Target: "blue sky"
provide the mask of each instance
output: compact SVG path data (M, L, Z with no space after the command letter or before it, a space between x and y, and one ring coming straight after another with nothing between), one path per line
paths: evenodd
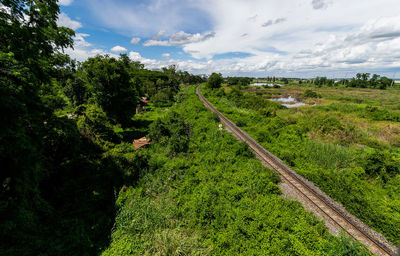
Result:
M100 0L60 0L61 12L59 16L59 25L73 28L76 33L74 49L65 50L72 57L82 61L97 54L106 54L117 56L121 53L126 53L134 60L140 61L150 70L174 64L180 69L199 74L209 74L217 71L225 75L256 76L260 77L267 76L312 77L317 76L340 77L350 77L359 72L376 73L393 77L400 77L400 4L398 0L267 0L116 0L112 1Z

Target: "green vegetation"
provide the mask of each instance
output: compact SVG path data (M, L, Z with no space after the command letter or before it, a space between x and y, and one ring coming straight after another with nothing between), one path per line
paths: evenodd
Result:
M328 194L341 203L351 212L376 230L384 234L392 243L397 243L400 237L400 133L399 112L400 90L331 89L323 88L316 88L312 90L323 98L305 98L305 102L318 105L287 109L265 99L274 96L272 92L299 97L312 94L303 87L289 86L284 88L274 89L247 89L243 92L231 91L225 88L226 93L222 95L218 92L203 88L204 94L216 107L245 130L266 148L282 159L300 174L312 181ZM235 97L240 93L244 95L239 98ZM266 107L271 114L265 114Z
M0 109L2 113L0 125L0 163L2 167L0 174L0 255L96 255L108 244L115 216L115 197L122 185L136 182L144 165L148 165L145 155L133 153L132 139L148 134L147 127L161 110L155 111L145 119L139 120L134 118L136 107L141 97L147 97L151 103L145 108L152 109L155 105L170 106L176 100L180 82L204 81L200 78L168 67L161 72L145 70L142 64L132 61L124 54L117 59L106 56L97 56L81 63L69 59L61 50L72 45L74 32L70 29L57 26L58 6L55 0L43 1L2 1L0 11L0 29L2 37L0 44Z
M230 85L236 85L245 86L250 85L250 84L253 80L253 78L247 77L227 77L226 80L227 84Z
M110 246L104 251L103 255L272 255L369 255L342 235L338 238L330 235L324 225L303 209L299 203L282 198L278 186L279 178L275 173L263 167L244 143L240 142L227 132L218 130L218 119L202 105L195 93L195 86L184 88L184 101L175 105L157 121L151 125L150 132L158 142L135 153L146 157L148 165L141 170L141 177L135 186L122 188L117 201L118 212ZM178 143L187 146L174 151L171 157L171 145ZM190 137L185 131L186 124L190 124Z
M302 97L307 98L321 98L321 95L320 95L313 91L308 89L308 90L305 91L302 95Z
M218 73L212 73L208 79L207 84L208 87L211 88L215 89L216 88L220 88L223 81L222 75Z
M108 56L96 56L80 64L61 53L64 48L73 46L73 30L57 26L58 7L56 0L34 1L3 1L0 10L0 27L3 37L0 43L0 109L2 114L0 125L0 164L2 168L0 175L0 255L60 255L195 254L199 255L210 254L333 255L368 255L360 246L344 237L338 238L329 235L323 224L308 213L297 203L282 198L277 183L280 179L273 173L265 169L246 146L224 131L219 131L216 117L203 107L194 92L194 86L188 86L182 94L179 85L201 82L203 78L169 67L160 72L147 70L142 64L131 60L125 55L115 58ZM386 173L391 178L396 159L384 152L384 160L370 169L371 174L379 176ZM274 103L262 108L245 99L244 106L263 112L265 116L277 114L271 111L280 108ZM154 144L135 151L131 140L150 134ZM219 94L229 93L238 97L242 92L237 88L230 88L230 92L219 89ZM137 104L146 104L142 113L136 114ZM380 156L370 153L371 161ZM261 104L268 104L268 100L260 99Z
M280 81L285 84L298 85L309 87L315 87L319 88L324 87L359 88L386 89L399 86L394 85L393 80L388 78L384 76L382 77L376 74L371 75L370 73L357 73L356 76L350 79L338 79L340 80L333 79L329 79L326 77L316 77L313 79L296 79L280 78ZM267 77L267 82L274 82L279 80L274 77Z

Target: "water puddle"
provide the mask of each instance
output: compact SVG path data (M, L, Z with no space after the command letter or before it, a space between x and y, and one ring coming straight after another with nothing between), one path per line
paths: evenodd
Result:
M296 99L291 96L287 97L284 97L272 99L270 100L274 101L287 103L288 102L296 102Z
M258 82L250 84L250 86L264 86L273 87L275 85L282 87L284 85L279 84L267 83L259 83Z
M306 105L305 103L297 101L294 97L290 96L286 97L282 97L280 98L270 99L270 100L278 102L282 105L288 108L296 107Z
M296 107L306 105L305 103L301 102L296 102L298 103L290 104L280 104L287 107L288 108Z

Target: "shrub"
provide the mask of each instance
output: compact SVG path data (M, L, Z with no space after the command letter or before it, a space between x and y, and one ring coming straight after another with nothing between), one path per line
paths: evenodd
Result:
M385 176L386 174L391 175L397 174L400 173L399 163L394 160L391 155L388 151L375 151L373 152L368 154L365 160L364 164L364 168L367 174L371 176Z
M302 97L307 98L321 98L321 95L320 95L315 92L311 90L307 89L302 95Z
M149 137L155 142L163 145L168 147L170 155L175 155L181 152L186 152L188 148L189 144L189 140L188 127L184 122L182 116L175 112L171 112L163 118L158 118L155 122L151 124L150 129Z

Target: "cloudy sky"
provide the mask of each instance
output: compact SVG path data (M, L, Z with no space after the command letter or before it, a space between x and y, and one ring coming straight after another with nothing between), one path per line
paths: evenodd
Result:
M117 56L121 53L126 53L134 60L141 61L148 68L153 69L174 64L180 69L199 74L208 74L212 72L219 72L226 76L230 75L249 76L270 76L309 77L321 76L336 77L351 77L358 72L375 73L400 78L400 0L209 0L60 0L61 10L59 17L59 24L74 29L76 33L74 50L67 48L66 52L80 61L97 54L108 54Z

